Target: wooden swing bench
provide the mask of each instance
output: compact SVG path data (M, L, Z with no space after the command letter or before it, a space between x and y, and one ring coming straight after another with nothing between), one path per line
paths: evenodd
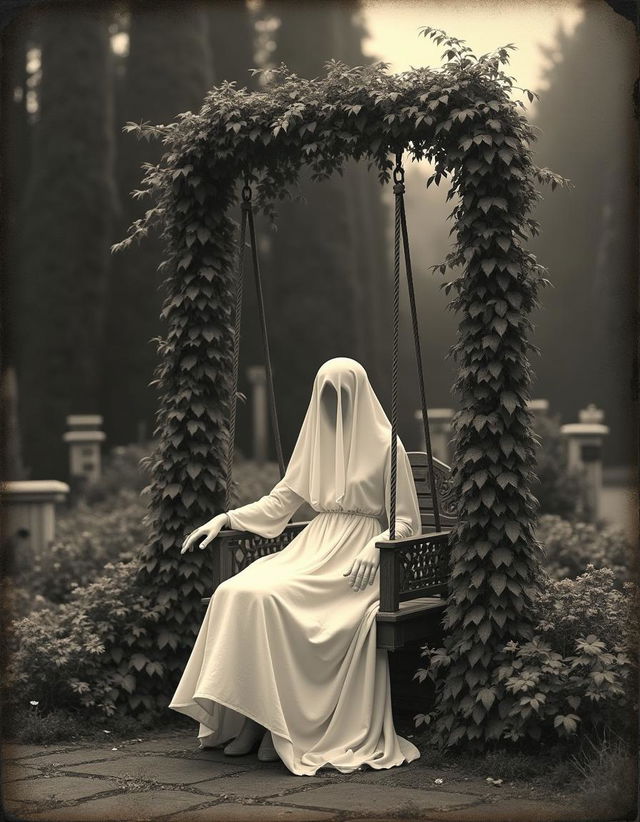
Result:
M422 533L418 536L377 543L381 555L378 580L380 587L380 609L377 615L377 648L394 651L417 639L423 642L439 636L442 613L445 606L449 576L449 530L455 523L455 502L452 498L449 481L450 467L433 457L436 491L440 508L440 531L435 532L433 503L428 473L428 461L426 452L408 452L421 513ZM274 538L265 538L246 531L223 529L212 544L214 565L213 578L213 589L245 568L256 559L282 550L309 522L290 522L281 534ZM208 604L210 596L201 600Z
M398 412L398 355L401 246L404 253L406 275L413 330L426 452L408 452L421 513L422 532L419 536L376 543L380 553L379 581L380 589L380 608L377 614L377 646L381 649L396 650L418 640L423 643L441 637L441 617L445 607L449 580L449 530L456 522L456 502L452 497L450 486L450 467L432 455L420 340L404 201L404 170L402 164L402 151L397 151L393 175L395 203L393 327L391 425L391 468L390 533L395 535L395 479L397 468L396 444ZM233 358L233 383L226 471L227 481L226 510L230 507L229 494L235 432L244 259L247 229L249 233L259 317L263 341L270 410L280 474L284 476L285 466L280 437L252 205L252 193L248 176L243 187L236 294ZM213 590L257 559L282 550L309 522L290 522L278 537L267 538L244 531L223 529L211 544L213 552ZM201 602L208 603L212 597L204 597Z

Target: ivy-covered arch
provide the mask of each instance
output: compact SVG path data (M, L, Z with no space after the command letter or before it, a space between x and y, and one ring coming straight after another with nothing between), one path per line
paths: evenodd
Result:
M222 509L225 492L225 462L232 365L236 208L240 186L247 177L254 187L256 205L272 217L278 200L288 196L302 165L309 165L316 181L332 175L348 158L365 159L377 168L381 183L389 182L395 152L434 162L433 182L450 179L448 199L457 198L452 211L454 246L437 270L461 269L443 288L456 293L449 306L460 315L458 338L451 351L459 367L455 386L460 408L453 418L454 448L452 479L459 494L459 523L452 535L452 589L446 613L447 643L437 662L447 672L439 684L438 727L443 742L500 739L503 710L491 696L491 667L505 643L531 635L531 606L538 579L538 548L533 532L537 501L530 492L536 445L527 404L531 372L528 359L530 319L540 285L549 281L524 244L538 228L530 213L537 197L536 182L558 184L562 179L534 165L531 151L532 127L511 97L514 81L503 72L511 45L477 58L462 41L427 27L423 33L445 47L443 66L390 74L384 64L353 68L332 60L324 77L303 80L281 65L260 92L225 83L210 90L199 113L184 112L170 125L129 124L144 137L161 137L167 149L159 165L146 167L142 194L153 196L155 204L114 249L124 247L158 223L166 244L166 298L162 313L169 331L159 342L157 451L150 459L150 536L140 581L173 605L170 619L145 646L146 657L165 663L162 678L140 673L136 689L152 693L160 706L167 702L202 620L201 600L210 579L203 552L179 553L184 534Z

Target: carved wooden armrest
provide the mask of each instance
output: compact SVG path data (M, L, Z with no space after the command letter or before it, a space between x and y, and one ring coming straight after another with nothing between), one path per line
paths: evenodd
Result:
M380 551L380 612L397 612L401 601L422 597L447 594L449 578L449 531L439 531L399 539L377 542L376 546Z
M451 531L447 530L403 538L399 538L392 540L383 540L376 543L376 547L382 550L386 549L405 548L411 547L415 545L422 545L425 539L434 540L448 540L449 532Z

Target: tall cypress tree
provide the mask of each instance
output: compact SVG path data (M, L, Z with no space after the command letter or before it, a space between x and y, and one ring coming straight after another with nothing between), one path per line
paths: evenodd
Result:
M632 88L638 68L633 25L603 4L585 3L583 19L570 36L559 29L554 46L546 51L550 62L545 79L548 84L534 113L539 136L534 147L536 162L570 178L575 188L543 199L535 214L541 225L541 235L532 246L539 259L548 267L554 287L545 294L542 310L535 314L536 331L534 339L542 354L536 365L538 394L544 393L568 422L574 419L578 410L591 401L604 408L611 431L604 458L612 464L628 462L633 449L632 364L634 342L635 266L637 251L636 156L637 126L633 118ZM552 355L562 349L562 357Z
M27 109L27 53L33 42L31 21L28 15L23 14L14 18L4 32L3 45L5 127L3 135L3 154L5 161L3 172L3 183L5 232L2 238L5 264L2 274L2 288L4 311L1 327L0 351L2 355L0 380L3 400L0 406L0 417L5 451L0 457L1 466L0 473L6 479L27 479L21 456L21 440L18 416L17 378L14 367L20 332L24 333L26 322L19 314L16 300L18 255L16 241L20 196L25 186L31 154L31 126Z
M265 289L273 341L274 376L286 458L291 451L305 407L314 373L323 360L340 355L352 356L366 364L373 382L384 393L384 365L380 351L389 326L380 321L387 252L380 226L383 221L381 193L375 174L368 176L365 167L346 162L343 174L316 184L304 168L300 175L300 190L306 202L283 202L279 207L278 231L271 235L271 250L266 263ZM294 2L273 0L264 4L264 14L279 18L272 61L276 65L282 61L299 75L310 78L323 73L325 62L336 58L355 65L365 62L361 46L363 31L356 15L358 2Z
M49 6L38 11L37 21L42 52L42 74L30 172L19 218L20 228L18 313L26 327L19 335L16 354L20 392L25 459L33 478L66 475L67 457L62 439L66 414L101 412L99 354L102 344L105 299L109 269L109 246L115 199L113 183L113 118L109 63L108 10L103 6L59 6Z
M115 242L122 239L129 224L144 214L144 206L130 194L140 185L143 163L158 162L163 147L121 133L126 121L162 123L173 120L179 112L199 109L205 94L214 80L207 7L199 2L158 4L148 0L137 0L130 5L129 51L118 106L118 151L117 176L122 206L121 218L116 228ZM108 332L104 354L104 404L107 432L111 443L124 443L152 435L157 402L156 392L151 383L158 358L155 337L164 331L160 316L164 297L161 286L164 278L157 268L162 258L162 244L156 235L117 259L109 293Z

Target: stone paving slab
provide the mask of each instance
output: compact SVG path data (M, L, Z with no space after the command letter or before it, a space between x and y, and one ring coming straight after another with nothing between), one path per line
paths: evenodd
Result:
M7 762L2 764L2 784L27 778L38 774L38 770L32 766L23 764L19 762Z
M28 757L30 758L44 754L67 750L72 746L56 745L49 746L43 745L27 745L7 742L2 744L0 748L2 760L10 760Z
M39 768L43 768L47 766L58 766L62 767L84 763L101 761L122 759L123 755L120 751L113 751L110 749L82 749L73 751L54 753L41 756L30 757L17 760L16 764Z
M120 750L132 753L190 753L198 751L198 744L196 738L182 739L170 738L172 739L161 739L134 741L128 741L118 746Z
M7 783L4 789L4 797L9 800L40 802L45 801L66 801L82 799L99 793L118 789L117 781L63 776L53 776Z
M290 774L289 776L278 774L268 771L254 771L197 783L198 790L213 793L218 795L227 794L243 797L259 798L279 795L286 791L299 791L303 787L318 787L329 783L328 779L317 779L313 777L306 778Z
M298 805L308 808L319 808L357 812L375 812L379 814L394 813L404 810L413 813L422 813L439 809L458 808L479 802L479 797L469 794L419 790L408 788L387 787L350 782L351 783L333 784L288 795L279 799L279 803Z
M475 807L460 809L452 813L440 813L433 816L434 822L479 822L585 822L585 820L601 818L604 822L604 817L590 815L588 808L581 804L576 803L575 807L560 806L556 803L551 801L538 801L522 799L507 799L501 798L492 803L484 803Z
M353 774L355 780L362 783L412 788L431 791L443 791L475 794L480 796L495 795L497 791L505 790L491 785L480 778L467 780L447 776L447 771L436 769L415 768L412 763L408 766L402 766L395 768ZM443 779L442 783L436 783L435 779Z
M178 814L175 821L186 822L190 818L185 811L192 807L196 808L202 805L202 798L185 792L165 790L134 792L99 798L73 806L64 807L49 811L30 812L26 815L21 811L22 818L36 822L148 822L173 814Z
M311 822L329 822L336 818L333 812L286 807L278 805L242 805L235 803L223 803L210 807L206 807L167 818L167 822Z
M156 755L138 756L129 754L110 761L75 766L65 769L72 773L83 773L104 776L133 777L138 779L149 780L169 784L191 784L246 770L247 766Z

